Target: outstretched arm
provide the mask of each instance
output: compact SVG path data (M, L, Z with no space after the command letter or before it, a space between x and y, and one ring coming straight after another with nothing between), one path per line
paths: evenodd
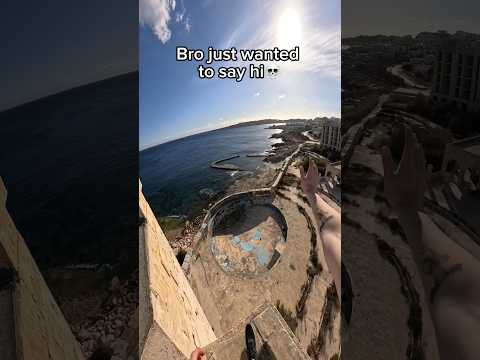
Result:
M339 299L341 299L341 216L340 212L336 211L325 202L321 197L318 191L319 179L318 170L314 162L310 161L308 172L306 175L302 166L300 169L302 189L307 197L310 205L314 213L320 238L322 242L323 249L328 268L331 273L334 280Z
M471 337L480 332L480 293L477 285L480 278L480 265L477 260L443 232L439 228L423 211L423 202L426 185L425 156L411 129L405 127L405 143L402 157L396 169L389 148L383 148L384 178L384 187L385 195L392 209L397 215L405 233L415 261L421 275L437 335L440 352L443 359L476 359L478 354L478 342Z

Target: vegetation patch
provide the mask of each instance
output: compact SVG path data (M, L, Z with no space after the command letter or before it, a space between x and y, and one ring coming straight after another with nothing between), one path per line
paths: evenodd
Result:
M277 301L276 306L277 309L282 316L285 321L292 331L294 333L295 333L298 323L297 319L293 313L293 312L288 310L284 305L279 302L281 301Z
M299 182L297 177L296 176L292 174L286 173L281 179L279 185L284 187L287 186L296 186L298 183Z
M306 282L302 286L301 291L301 295L297 303L296 307L297 319L302 320L305 314L305 307L308 297L311 292L314 281L315 276L319 275L323 270L323 268L318 258L317 247L317 238L315 229L310 217L308 215L303 207L297 205L298 211L305 217L311 235L310 242L311 242L309 258L309 264L307 268L307 278Z
M181 217L161 217L157 218L159 224L163 231L175 230L181 228L183 228L185 224L185 218Z
M422 360L426 358L423 349L422 331L423 327L422 320L422 310L418 293L415 288L410 274L405 266L404 266L395 253L395 249L377 236L376 239L376 244L380 255L394 267L399 276L401 286L400 286L402 294L406 299L409 306L409 314L407 323L409 330L409 343L406 351L406 355L408 359Z
M335 317L336 312L338 312L339 306L338 299L334 283L331 283L327 289L326 296L322 311L323 316L320 325L318 333L316 337L312 339L307 349L308 355L313 359L323 359L322 355L323 355L324 350L327 336L331 337L333 334L333 324Z

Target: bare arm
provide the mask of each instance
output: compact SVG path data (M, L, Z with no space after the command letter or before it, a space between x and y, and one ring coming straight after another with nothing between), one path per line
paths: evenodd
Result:
M306 175L303 168L300 169L301 175L301 182L302 188L308 199L310 205L314 213L324 253L328 268L332 275L336 288L340 300L341 298L341 216L340 212L336 211L323 200L318 192L319 179L318 170L314 163L310 162L307 174Z
M479 350L477 343L473 338L480 330L480 294L477 284L480 277L480 265L477 260L443 232L423 211L423 198L426 184L425 161L423 151L410 129L405 128L405 147L398 167L394 170L394 163L388 148L383 149L385 194L405 233L415 261L421 275L436 331L441 356L445 359L477 359Z

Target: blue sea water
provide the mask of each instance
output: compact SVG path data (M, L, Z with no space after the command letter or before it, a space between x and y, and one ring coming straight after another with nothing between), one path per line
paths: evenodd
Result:
M191 216L195 214L208 203L212 196L222 193L239 176L246 172L225 171L211 168L209 163L232 156L239 155L241 157L225 162L236 165L253 174L259 171L265 165L262 157L246 157L247 154L256 154L271 150L271 146L282 140L270 138L272 134L282 132L278 129L266 129L270 126L265 124L242 127L221 129L211 132L199 134L159 145L140 152L140 177L143 187L143 191L156 216L179 215Z

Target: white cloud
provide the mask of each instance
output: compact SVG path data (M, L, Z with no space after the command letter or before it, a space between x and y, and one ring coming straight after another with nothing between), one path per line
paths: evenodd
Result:
M327 32L319 31L313 32L306 40L305 46L301 50L300 56L304 58L306 70L314 72L332 76L336 78L340 78L341 70L341 39L340 30Z
M279 94L278 96L278 100L281 100L287 97L287 95L285 94Z
M324 77L340 79L341 69L341 37L340 24L333 26L322 25L322 14L317 3L303 8L299 5L298 9L301 14L302 24L302 38L300 48L300 62L286 62L281 64L282 71L295 71L312 72ZM263 12L260 8L255 19L246 19L239 28L232 32L226 40L227 45L237 42L237 48L260 49L270 49L279 45L278 32L278 19L283 8L277 9L277 1L265 1ZM255 22L261 18L268 19L256 27L256 32L249 31ZM266 17L266 13L271 15Z
M262 94L260 92L256 92L256 94L255 92L253 96L256 97L258 97Z
M171 18L171 12L175 10L176 4L176 0L140 0L139 7L139 20L142 25L151 27L152 30L162 43L166 43L171 37L171 31L168 25Z
M191 23L191 19L190 16L188 16L185 21L185 30L188 32L190 32L192 27Z

